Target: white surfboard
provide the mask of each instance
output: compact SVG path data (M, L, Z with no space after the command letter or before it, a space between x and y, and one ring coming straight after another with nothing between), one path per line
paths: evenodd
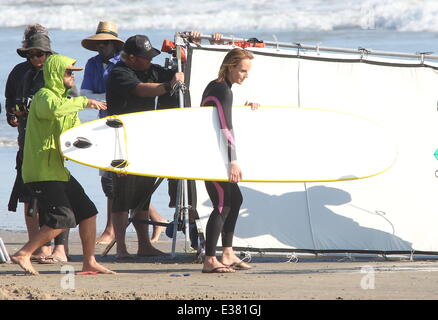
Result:
M317 182L350 180L370 177L381 173L393 166L397 153L395 144L385 130L377 124L362 118L348 114L325 110L287 107L261 107L257 110L252 110L248 107L233 107L233 123L238 162L243 174L243 181L252 182ZM216 109L211 107L199 107L197 108L173 109L134 113L100 119L86 123L65 132L61 135L61 147L64 157L85 165L115 172L122 171L131 174L182 179L228 181L227 148L220 130Z

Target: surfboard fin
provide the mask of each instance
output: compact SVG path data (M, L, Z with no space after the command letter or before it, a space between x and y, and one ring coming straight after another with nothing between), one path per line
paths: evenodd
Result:
M77 137L77 139L73 144L75 147L83 149L86 148L90 147L92 145L91 141L86 138L82 137Z
M119 119L111 118L106 121L106 125L113 128L118 128L123 127L123 123Z
M123 168L127 166L128 164L128 162L126 160L122 159L116 159L111 162L111 166L115 168Z

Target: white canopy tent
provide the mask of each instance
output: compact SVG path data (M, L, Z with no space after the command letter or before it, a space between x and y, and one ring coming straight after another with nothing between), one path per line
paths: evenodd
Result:
M234 246L242 249L261 251L355 252L368 253L438 253L438 179L435 172L438 168L438 162L433 155L438 146L438 113L437 109L438 93L438 65L421 59L409 59L373 57L364 51L357 53L325 53L315 50L291 49L247 48L255 54L249 78L241 86L233 85L234 105L242 105L247 101L253 101L268 106L284 106L320 108L351 113L376 121L392 132L398 146L398 157L393 167L384 173L371 178L344 182L318 183L240 183L244 200L236 228ZM224 56L233 46L209 45L189 47L186 71L190 90L191 106L199 106L203 90L209 82L217 77L217 72ZM197 209L204 229L212 208L203 182L197 182L198 202ZM309 123L308 131L319 130Z

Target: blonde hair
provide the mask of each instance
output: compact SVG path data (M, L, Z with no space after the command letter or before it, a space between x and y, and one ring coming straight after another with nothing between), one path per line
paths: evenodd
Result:
M224 81L227 77L232 67L236 67L242 60L247 59L253 59L254 57L252 53L246 50L239 48L235 48L228 52L223 61L220 67L218 75L218 80L220 81Z

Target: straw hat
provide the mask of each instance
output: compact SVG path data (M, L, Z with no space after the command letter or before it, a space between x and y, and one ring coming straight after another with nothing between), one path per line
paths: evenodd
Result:
M121 50L125 42L119 38L117 32L117 27L115 23L110 21L101 21L98 25L96 32L96 34L87 38L82 40L81 44L85 48L92 51L97 51L97 42L100 41L108 41L106 40L114 41L114 44L117 51Z

